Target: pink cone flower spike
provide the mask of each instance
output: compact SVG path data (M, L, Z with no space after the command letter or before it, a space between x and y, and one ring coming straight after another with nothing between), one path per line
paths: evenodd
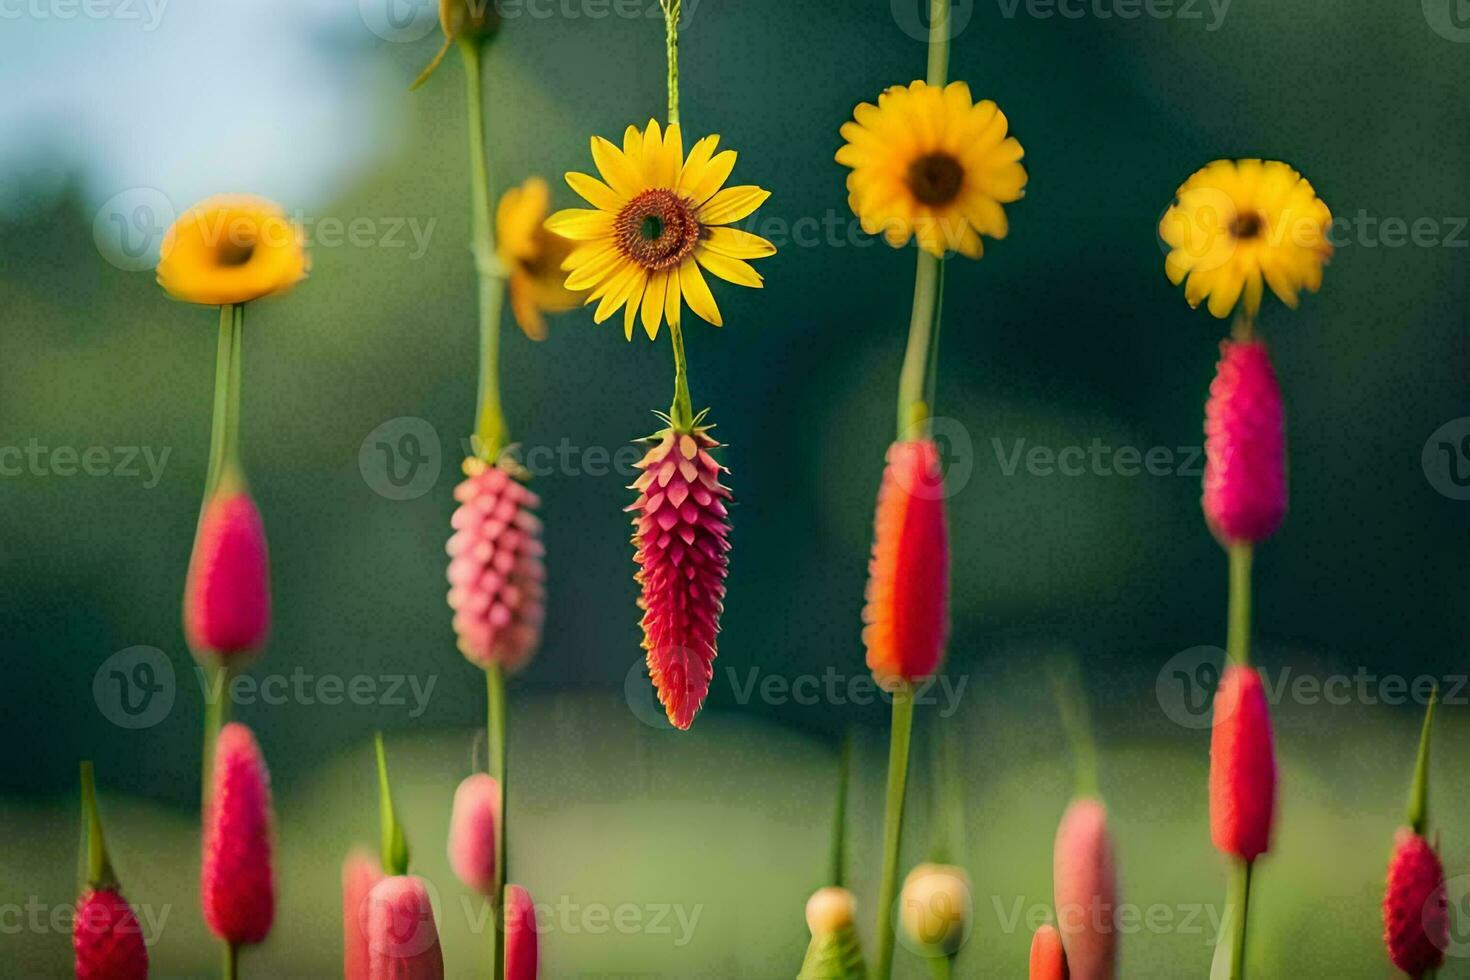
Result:
M464 779L456 790L452 808L448 852L451 868L464 886L485 896L493 896L496 880L496 864L497 830L500 820L500 789L498 781L487 773L479 772Z
M366 932L369 907L368 899L372 890L384 877L377 859L369 850L355 850L343 863L342 874L344 957L343 980L368 980L370 972L369 946Z
M1112 980L1116 973L1118 892L1112 843L1107 824L1107 810L1097 798L1079 797L1069 805L1058 827L1054 848L1054 899L1067 970L1072 980Z
M1280 391L1265 344L1255 340L1226 340L1221 342L1221 356L1205 410L1206 460L1202 506L1210 529L1224 544L1255 543L1270 537L1279 527L1287 507L1287 492L1283 408Z
M148 957L140 925L130 905L115 888L88 889L78 902L73 929L73 945L75 956L75 975L78 980L146 980L148 973Z
M1441 967L1451 939L1443 865L1434 849L1425 838L1405 827L1398 830L1387 876L1387 885L1383 902L1385 941L1391 961L1409 976L1417 978Z
M447 543L449 592L448 597L460 651L472 662L483 668L497 663L510 672L524 666L539 646L544 615L545 585L541 523L534 512L541 501L505 467L471 457L463 464L466 477L454 490L459 504L450 521L454 532Z
M1251 667L1233 664L1225 669L1214 702L1209 792L1211 832L1214 845L1221 852L1249 862L1269 850L1274 820L1277 778L1272 729L1265 690L1259 674Z
M949 565L943 478L938 447L931 439L896 442L890 446L876 506L873 546L863 614L867 665L880 682L898 679L909 681L930 677L937 671L947 642Z
M413 875L397 875L385 878L372 889L368 901L367 931L370 961L369 980L443 980L444 968L441 946L429 893L423 879Z
M201 898L205 921L216 937L234 945L258 943L265 939L273 922L275 895L272 861L272 818L269 774L251 729L236 722L222 727L216 745L211 787L206 802L201 887Z
M505 980L536 980L538 973L538 940L535 910L529 893L522 886L511 884L506 886L505 937Z
M203 510L188 571L185 590L184 621L187 643L197 656L231 658L257 650L264 642L269 629L271 608L268 553L264 529L257 507L240 479L227 474Z
M719 480L726 471L710 453L720 445L697 420L692 432L682 433L668 427L650 438L654 445L637 465L643 472L630 488L639 491L639 497L627 510L633 513L636 579L641 587L643 642L649 672L670 722L679 729L688 729L707 696L712 676L727 573L730 529L727 506L733 495Z

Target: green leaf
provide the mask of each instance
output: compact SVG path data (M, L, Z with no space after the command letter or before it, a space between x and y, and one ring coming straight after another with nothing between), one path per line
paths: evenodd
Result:
M381 733L375 733L375 742L378 773L381 833L381 862L386 874L394 876L407 874L409 860L409 851L405 836L393 805L387 769L386 755Z
M810 943L797 980L866 980L867 974L856 929L851 923L841 929L819 936L814 936Z

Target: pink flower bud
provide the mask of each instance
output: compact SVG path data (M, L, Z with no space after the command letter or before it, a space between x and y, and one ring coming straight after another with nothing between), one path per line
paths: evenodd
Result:
M1208 526L1224 543L1259 542L1271 536L1279 527L1287 506L1287 493L1283 410L1278 383L1265 345L1258 341L1222 341L1221 356L1205 410L1206 462L1202 503Z
M344 980L369 980L370 970L369 948L366 930L369 905L368 898L371 891L383 878L378 859L367 850L355 850L343 863L342 872L344 958Z
M1444 871L1438 855L1424 838L1406 827L1398 830L1388 872L1383 908L1386 946L1393 964L1413 978L1440 968L1450 941Z
M1096 798L1078 798L1069 805L1057 830L1054 848L1054 901L1068 969L1073 980L1112 980L1116 970L1118 934L1116 919L1118 909L1117 886L1112 844L1108 830L1106 807Z
M268 771L253 734L245 725L230 722L221 729L216 744L210 791L206 801L201 886L201 898L205 922L218 938L234 944L259 943L267 936L273 920L275 895L272 866L272 818Z
M369 980L442 980L444 973L443 958L432 906L425 881L417 876L403 875L384 878L371 891L368 898L367 933L370 963Z
M269 567L266 540L259 512L247 491L223 488L210 499L200 521L186 581L184 608L184 624L187 642L197 657L211 655L227 658L255 650L264 642L270 623Z
M1270 848L1276 796L1276 771L1272 731L1266 695L1259 673L1247 666L1231 665L1224 670L1214 702L1209 792L1212 841L1219 851L1250 862Z
M505 980L536 980L538 973L538 942L535 912L531 897L523 887L512 884L506 886L505 935L506 939L505 968Z
M500 808L500 789L497 779L481 771L465 778L457 788L453 802L448 847L448 854L452 870L466 887L483 895L492 896L495 889L497 836Z
M73 944L75 956L75 975L78 980L146 980L148 973L148 956L139 923L131 907L118 891L112 888L101 888L87 891L78 902L73 929Z

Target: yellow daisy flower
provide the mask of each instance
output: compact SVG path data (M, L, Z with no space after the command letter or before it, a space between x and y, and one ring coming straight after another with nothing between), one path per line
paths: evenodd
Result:
M236 304L284 292L305 277L309 269L302 228L288 219L281 207L262 198L245 195L217 195L186 209L165 233L156 270L157 281L175 299L207 305Z
M982 256L981 234L1002 240L1009 228L1003 205L1020 199L1027 180L1021 144L1008 134L1007 118L990 99L974 103L967 83L953 82L942 88L914 80L909 86L892 86L880 95L877 104L861 103L840 130L846 142L837 152L836 162L853 169L847 179L849 204L867 235L883 234L890 245L902 248L913 236L920 247L939 257L952 250L973 259Z
M625 131L622 148L598 136L591 139L592 158L604 180L571 171L565 179L594 208L561 210L547 219L546 228L579 243L563 264L567 289L590 289L586 303L598 303L593 319L600 324L623 307L625 335L631 340L635 318L640 318L649 339L655 338L664 319L678 326L683 303L706 322L721 327L722 317L700 269L736 284L760 289L764 280L745 260L774 255L775 247L763 237L725 226L751 215L769 196L769 192L751 184L722 188L737 159L734 150L715 151L719 136L700 138L685 157L678 123L662 131L655 120L641 132L632 125Z
M1265 283L1289 307L1296 308L1301 288L1316 292L1321 284L1322 269L1334 251L1327 234L1333 216L1301 173L1282 161L1216 160L1193 174L1176 192L1175 200L1159 222L1159 236L1170 249L1165 260L1165 273L1175 286L1185 281L1185 296L1192 308L1208 297L1208 310L1218 318L1228 317L1243 295L1245 314L1253 317L1259 309Z
M506 190L498 204L496 218L496 250L498 258L508 277L508 288L512 312L523 332L532 340L544 340L547 334L544 313L568 311L581 303L584 293L566 288L560 266L573 249L573 242L545 229L544 224L550 201L549 187L541 177L530 177L522 185Z

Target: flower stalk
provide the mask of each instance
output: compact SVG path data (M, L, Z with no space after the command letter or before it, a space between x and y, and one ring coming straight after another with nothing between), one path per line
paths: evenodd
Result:
M888 980L891 974L895 939L895 924L892 913L898 889L898 866L914 710L913 688L907 680L900 680L892 692L892 711L884 826L884 856L878 906L876 976L881 980Z
M487 737L489 744L487 767L498 783L499 799L499 819L496 826L496 865L492 898L492 907L495 919L493 958L493 975L496 980L503 980L505 974L507 853L506 849L507 805L506 795L507 791L506 712L504 675L500 664L492 664L486 669L487 689Z

